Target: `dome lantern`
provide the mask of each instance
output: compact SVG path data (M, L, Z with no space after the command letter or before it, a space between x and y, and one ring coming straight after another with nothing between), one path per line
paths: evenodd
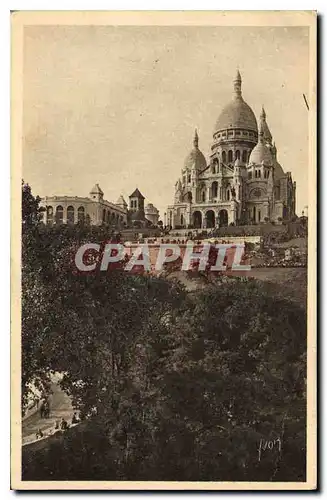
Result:
M237 70L236 75L233 82L234 84L234 90L235 98L242 98L242 91L241 87L242 85L242 81L241 76L239 70Z
M195 148L198 148L198 143L199 139L197 131L197 129L195 129L195 133L193 141L193 144Z

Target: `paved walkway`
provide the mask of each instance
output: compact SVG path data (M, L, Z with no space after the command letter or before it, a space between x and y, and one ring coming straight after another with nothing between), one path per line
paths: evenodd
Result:
M50 407L50 415L48 419L41 418L39 410L25 419L22 423L22 445L38 440L36 438L36 433L40 428L44 435L44 436L52 434L55 430L56 421L61 419L63 416L70 426L73 413L74 413L69 396L61 390L58 384L53 383L51 387L53 394L49 397Z

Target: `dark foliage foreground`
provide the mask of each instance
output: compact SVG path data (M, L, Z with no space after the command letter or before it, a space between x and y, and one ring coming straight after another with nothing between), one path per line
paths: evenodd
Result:
M303 309L286 299L277 298L266 284L258 286L254 280L225 278L195 294L187 294L180 284L150 277L128 274L119 270L82 276L72 273L69 258L79 242L95 237L96 229L63 228L47 230L37 225L30 215L23 226L23 316L22 329L23 381L23 406L26 402L29 381L33 380L46 390L48 374L55 370L64 373L62 387L70 394L84 421L58 438L52 438L23 449L23 480L149 480L210 481L305 481L306 319Z

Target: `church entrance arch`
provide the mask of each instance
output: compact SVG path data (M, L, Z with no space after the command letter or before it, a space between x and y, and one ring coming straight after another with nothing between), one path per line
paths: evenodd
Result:
M228 214L227 210L223 209L221 210L220 210L218 215L219 221L219 227L223 227L228 225Z
M213 210L208 210L206 213L206 227L209 228L214 228L215 226L215 215Z
M202 227L202 213L199 211L195 211L193 214L193 227L198 229Z

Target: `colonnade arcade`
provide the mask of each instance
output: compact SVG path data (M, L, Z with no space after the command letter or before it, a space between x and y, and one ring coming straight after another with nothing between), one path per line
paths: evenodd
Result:
M197 210L193 212L192 217L192 224L194 228L212 228L219 227L228 226L229 217L228 216L228 212L226 209L222 209L215 213L215 211L210 209L206 211Z
M55 224L78 224L76 223L89 224L96 221L91 221L90 216L83 205L76 206L72 205L65 206L60 204L54 206L50 204L46 206L46 209L43 216L43 222L50 225ZM118 214L117 212L111 211L107 208L102 208L99 222L103 224L122 226L124 225L124 220L123 215Z

